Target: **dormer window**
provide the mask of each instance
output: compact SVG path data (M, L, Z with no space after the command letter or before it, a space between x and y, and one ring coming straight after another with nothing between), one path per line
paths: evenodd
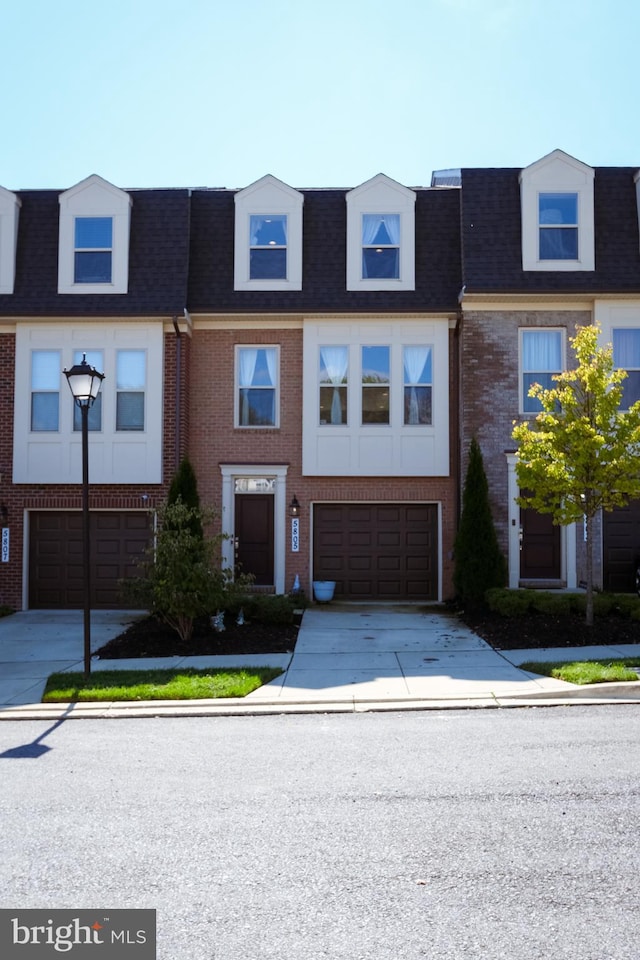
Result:
M347 212L347 290L415 290L415 192L380 174L346 194Z
M364 214L362 218L362 279L376 278L399 279L400 275L400 214Z
M130 219L132 201L130 195L97 176L93 175L60 195L60 211L58 269L58 294L125 294L128 290Z
M76 217L75 222L74 283L110 283L112 278L113 219L109 217Z
M594 169L560 151L557 150L521 171L520 178L522 224L522 270L527 271L593 271L595 266L594 215Z
M302 290L302 215L304 198L302 194L272 176L268 175L235 195L234 289L238 291Z
M287 214L272 214L270 215L250 215L250 280L287 280Z
M541 261L550 260L578 260L578 193L540 193L539 198L539 257Z

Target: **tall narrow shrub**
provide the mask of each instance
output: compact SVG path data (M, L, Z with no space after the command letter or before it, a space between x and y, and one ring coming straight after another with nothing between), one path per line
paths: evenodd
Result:
M483 605L485 592L492 587L503 587L507 581L507 565L498 543L489 502L487 477L485 473L482 454L477 439L473 438L470 445L468 465L463 493L462 511L454 549L454 586L457 600L468 607L479 607Z
M180 463L178 469L174 475L168 492L167 501L168 505L173 505L180 501L190 511L186 515L189 528L195 537L202 539L203 531L200 509L200 501L195 472L189 459L185 457ZM170 515L168 519L170 524L173 519Z

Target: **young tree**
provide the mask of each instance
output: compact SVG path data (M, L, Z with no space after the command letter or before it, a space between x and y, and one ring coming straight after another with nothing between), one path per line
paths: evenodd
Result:
M601 509L610 510L640 496L640 400L625 411L620 410L626 371L614 369L612 347L598 347L599 328L593 325L579 328L571 342L577 361L576 368L553 377L558 385L548 390L535 383L528 394L539 399L542 409L535 420L516 424L512 437L519 443L516 472L521 492L518 504L552 515L554 523L564 525L586 521L586 624L593 625L593 520Z
M479 606L483 604L486 591L491 588L504 586L507 580L506 562L498 543L489 502L488 487L481 450L475 436L470 445L468 465L463 493L462 511L454 548L455 567L454 572L454 585L457 598L468 606Z
M201 518L199 513L200 501L195 472L189 459L185 457L181 461L177 470L172 479L168 493L167 501L170 506L180 500L194 512L190 516L190 524L194 535L202 538L203 530Z

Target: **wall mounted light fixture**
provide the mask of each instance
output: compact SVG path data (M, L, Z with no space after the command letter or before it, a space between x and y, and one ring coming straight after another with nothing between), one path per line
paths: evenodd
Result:
M298 500L296 496L294 495L291 501L290 506L290 513L293 518L299 516L300 510L300 505Z

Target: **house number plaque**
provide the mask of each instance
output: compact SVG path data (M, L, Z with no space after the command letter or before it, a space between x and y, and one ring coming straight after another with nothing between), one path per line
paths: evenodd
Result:
M291 548L292 552L299 552L299 518L291 518Z
M4 527L6 528L2 528L1 542L0 555L1 562L5 563L9 563L9 528Z

